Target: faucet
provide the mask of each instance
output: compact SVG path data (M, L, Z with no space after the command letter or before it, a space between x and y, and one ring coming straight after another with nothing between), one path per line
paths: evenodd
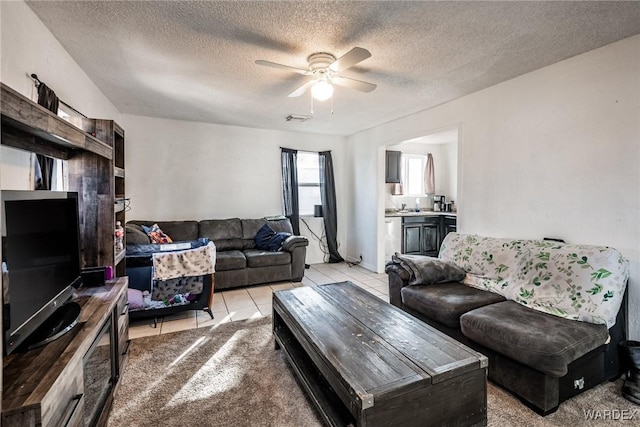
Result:
M406 209L406 205L407 204L403 203L401 205L401 211L407 210Z

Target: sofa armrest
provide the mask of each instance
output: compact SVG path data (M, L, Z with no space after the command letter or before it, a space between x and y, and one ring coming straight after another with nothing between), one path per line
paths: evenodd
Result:
M385 266L385 271L388 275L389 285L389 299L391 304L401 308L402 306L401 289L407 285L410 278L410 274L404 268L397 264L390 262Z
M290 252L293 252L293 250L300 247L304 247L308 246L309 242L307 238L303 236L291 236L285 240L282 246L282 250Z

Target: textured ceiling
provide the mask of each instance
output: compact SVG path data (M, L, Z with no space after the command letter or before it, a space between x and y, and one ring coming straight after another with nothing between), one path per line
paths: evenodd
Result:
M323 1L267 2L212 1L206 2L28 1L33 10L102 91L122 113L263 128L342 135L348 135L445 102L610 43L640 33L640 2L411 2L405 1L327 2ZM304 76L283 70L254 65L257 58L306 69L306 59L312 52L325 51L339 57L357 45L370 50L372 56L341 75L378 84L376 91L364 93L340 87L336 88L332 116L330 102L316 103L314 118L303 123L284 121L288 114L309 114L311 97L290 98L286 95L306 81ZM46 70L35 71L46 83Z

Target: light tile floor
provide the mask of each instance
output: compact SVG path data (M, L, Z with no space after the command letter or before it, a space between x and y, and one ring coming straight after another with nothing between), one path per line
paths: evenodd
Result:
M380 298L388 302L388 282L387 275L375 273L359 266L351 267L345 263L335 264L315 264L305 271L305 276L301 282L281 282L242 288L219 292L215 292L213 306L214 320L203 310L190 310L159 319L155 328L152 319L145 319L130 322L129 334L131 339L147 336L217 325L221 323L270 316L272 309L272 294L273 290L289 289L302 286L314 286L322 284L344 281L350 281Z

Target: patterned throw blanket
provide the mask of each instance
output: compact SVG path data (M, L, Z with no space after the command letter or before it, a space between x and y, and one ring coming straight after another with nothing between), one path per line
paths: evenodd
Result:
M207 245L198 248L172 252L163 253L161 252L153 254L153 280L166 280L192 276L200 276L215 273L216 249L213 242L209 242Z
M622 303L629 276L629 263L617 249L601 246L567 244L554 241L496 238L454 233L449 233L442 244L439 255L440 259L455 263L467 273L463 284L502 295L506 298L536 310L564 318L598 324L606 324L609 329L616 323L616 316Z

